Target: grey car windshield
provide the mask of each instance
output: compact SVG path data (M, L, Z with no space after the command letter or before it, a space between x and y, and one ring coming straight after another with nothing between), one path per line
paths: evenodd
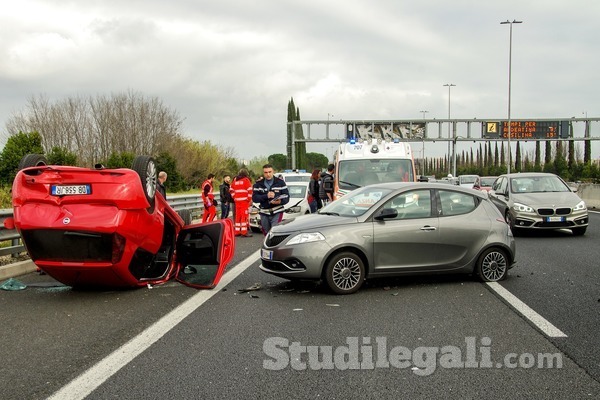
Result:
M350 217L357 217L362 215L379 202L383 198L388 195L391 191L390 189L374 187L366 187L353 191L322 208L319 212L321 214L327 214Z
M570 189L562 180L555 176L542 176L538 177L516 177L510 179L511 185L511 192L516 193L529 193L552 192L570 192Z

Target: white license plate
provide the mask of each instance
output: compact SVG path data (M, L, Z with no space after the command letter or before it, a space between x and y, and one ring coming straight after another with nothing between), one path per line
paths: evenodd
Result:
M51 190L51 194L56 196L73 195L87 195L91 194L91 186L88 184L81 185L52 185Z
M269 250L261 249L261 258L263 259L272 260L273 256L273 251Z
M560 217L554 216L552 217L547 217L547 222L562 222L564 221L564 217Z

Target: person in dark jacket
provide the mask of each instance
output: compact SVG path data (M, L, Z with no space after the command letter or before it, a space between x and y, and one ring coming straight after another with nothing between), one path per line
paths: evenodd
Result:
M334 164L329 164L326 172L323 172L321 175L319 189L319 196L323 203L323 206L329 202L333 201L334 189L334 180L333 173L335 168Z
M231 204L233 201L230 191L230 183L231 179L230 175L225 175L223 178L223 183L219 187L220 196L221 204L221 219L225 219L229 216L231 208Z
M254 184L252 194L252 201L259 204L259 213L261 220L261 227L264 235L266 235L272 227L278 224L283 218L284 207L289 201L289 192L286 184L284 180L274 176L273 166L270 164L263 165L263 173L264 179L259 180Z
M164 184L164 183L167 179L167 173L163 171L160 171L158 175L156 190L157 192L161 193L161 194L166 201L166 190Z
M309 202L311 213L314 213L323 206L319 195L319 187L320 169L314 169L311 176L309 183Z

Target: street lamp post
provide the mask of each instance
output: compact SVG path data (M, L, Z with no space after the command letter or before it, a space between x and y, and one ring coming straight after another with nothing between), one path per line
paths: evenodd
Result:
M511 166L511 146L510 142L511 136L511 87L512 53L512 28L513 24L519 24L523 21L512 20L514 21L505 20L507 21L500 22L500 24L510 24L509 35L509 61L508 84L508 136L507 140L508 146L508 158L507 173L510 174Z
M422 159L421 174L425 176L425 139L424 141L425 137L424 136L425 132L423 132L422 143ZM423 115L423 120L425 120L426 114L430 111L424 110L422 110L418 112L421 112Z
M332 117L335 115L328 113L327 116L326 133L326 139L329 139L329 123L330 117Z
M448 121L449 119L448 128L448 148L447 152L449 158L451 155L451 151L450 147L451 143L450 144L451 138L451 125L452 125L450 121L451 115L451 107L450 109L451 101L451 87L457 86L455 84L449 83L450 84L445 84L442 86L447 87L448 87ZM450 175L451 171L450 169L451 167L449 164L449 168L448 172ZM455 161L456 160L451 161L454 163Z

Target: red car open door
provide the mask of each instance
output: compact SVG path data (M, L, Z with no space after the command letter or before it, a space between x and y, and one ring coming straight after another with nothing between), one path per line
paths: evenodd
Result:
M177 268L176 279L180 282L189 286L202 289L214 288L218 283L225 270L226 266L233 257L235 246L235 241L233 224L230 219L224 219L215 222L185 226L179 233L177 238L176 257Z

